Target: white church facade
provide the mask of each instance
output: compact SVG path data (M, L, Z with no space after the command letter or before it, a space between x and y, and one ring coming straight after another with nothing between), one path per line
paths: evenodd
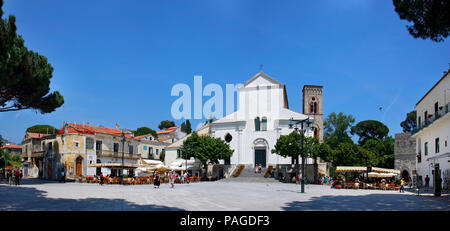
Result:
M221 164L228 165L244 165L252 167L258 164L264 167L291 164L291 158L285 158L271 152L280 136L290 134L294 129L289 127L290 119L299 120L303 120L307 118L314 120L313 128L306 131L306 136L318 136L322 141L323 131L322 87L309 85L304 87L303 92L303 108L304 114L290 110L285 85L272 78L266 74L260 71L238 89L238 110L211 123L210 132L210 136L220 138L226 141L234 151L230 159L221 161ZM307 159L305 163L312 164L312 159Z

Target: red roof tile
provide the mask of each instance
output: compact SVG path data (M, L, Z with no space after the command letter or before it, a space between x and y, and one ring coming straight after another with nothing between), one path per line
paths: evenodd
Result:
M66 126L68 133L87 134L91 134L100 133L113 135L117 136L121 136L122 130L118 129L102 127L89 125L85 125L68 123L67 122ZM64 126L59 132L58 134L64 134ZM132 138L132 134L125 134L125 137L130 138Z
M36 133L28 132L26 133L29 137L34 138L41 138L46 136L50 136L53 134L46 134Z
M23 147L20 145L8 144L1 147L2 148L9 148L16 149L20 149Z

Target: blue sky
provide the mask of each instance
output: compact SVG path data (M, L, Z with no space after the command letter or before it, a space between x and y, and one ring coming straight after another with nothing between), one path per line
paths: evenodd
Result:
M429 40L415 39L406 31L407 22L399 19L391 0L345 0L301 1L235 0L155 1L83 0L71 1L49 0L6 0L3 9L6 15L15 14L19 33L25 39L27 47L47 57L54 68L51 89L60 91L65 98L65 104L53 113L42 115L32 110L0 113L0 134L11 141L20 143L27 127L37 124L48 124L60 128L64 121L86 122L113 128L117 122L122 127L133 129L146 125L156 130L160 120L171 119L171 105L177 98L170 95L172 86L178 83L184 83L193 87L193 75L203 75L203 84L216 83L225 88L225 84L243 83L259 71L259 65L263 63L263 71L286 85L290 109L301 111L301 90L304 84L324 85L324 110L325 116L332 112L342 112L353 115L357 121L372 119L384 122L390 128L390 136L401 131L400 123L413 108L417 102L442 76L449 67L450 55L450 42L435 43ZM201 121L191 121L194 128ZM204 96L203 103L210 98Z

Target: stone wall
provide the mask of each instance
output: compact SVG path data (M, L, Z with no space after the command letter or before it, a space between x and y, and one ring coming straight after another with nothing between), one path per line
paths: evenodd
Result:
M400 177L402 177L403 172L407 170L409 177L413 178L413 172L416 168L416 141L414 137L413 139L408 131L407 133L399 133L395 134L395 143L394 147L395 163L395 169L400 170Z

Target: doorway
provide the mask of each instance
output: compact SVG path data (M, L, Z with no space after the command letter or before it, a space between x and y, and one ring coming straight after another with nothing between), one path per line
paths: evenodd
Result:
M260 165L265 168L266 166L266 149L255 149L255 168L256 166L256 165Z
M82 157L78 157L76 160L76 174L77 176L82 175Z

